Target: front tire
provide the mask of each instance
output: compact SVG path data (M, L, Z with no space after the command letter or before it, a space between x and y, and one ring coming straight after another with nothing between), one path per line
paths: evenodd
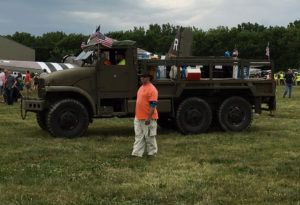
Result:
M252 120L252 110L251 106L248 101L241 97L233 96L234 97L230 97L223 102L220 107L218 111L218 120L221 127L224 131L242 131L250 127Z
M40 112L36 113L36 118L37 122L41 129L46 130L47 130L47 126L46 122L47 118L47 112L43 111L45 112Z
M176 116L176 120L177 126L182 133L185 134L196 134L206 132L210 125L212 120L212 112L210 107L206 101L202 99L196 97L192 97L183 101L179 106L177 110Z
M58 102L51 107L48 114L47 119L47 124L49 132L55 137L61 137L74 138L82 136L86 131L88 127L89 123L89 118L88 113L86 109L81 102L73 99L65 99Z

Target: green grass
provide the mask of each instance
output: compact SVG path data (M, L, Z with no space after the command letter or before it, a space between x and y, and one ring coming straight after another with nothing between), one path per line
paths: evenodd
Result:
M300 87L293 87L293 99L282 99L283 86L278 87L276 118L271 118L266 111L259 116L255 115L251 128L244 132L237 133L216 131L212 130L207 134L183 136L175 131L159 129L157 138L159 149L158 155L154 158L145 158L139 159L126 157L131 153L134 140L133 119L102 119L96 120L90 125L86 136L72 140L60 138L54 138L38 127L33 113L29 113L25 121L20 119L19 105L9 106L0 103L0 204L300 204Z

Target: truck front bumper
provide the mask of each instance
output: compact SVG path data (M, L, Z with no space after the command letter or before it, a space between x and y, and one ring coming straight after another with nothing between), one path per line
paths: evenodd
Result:
M21 111L24 110L26 111L24 112L29 112L27 111L34 112L38 112L43 110L45 106L45 100L40 99L36 98L23 98L21 101Z

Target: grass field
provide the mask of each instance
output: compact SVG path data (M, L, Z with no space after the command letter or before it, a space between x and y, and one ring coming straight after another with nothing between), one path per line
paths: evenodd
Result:
M74 139L53 138L46 132L41 130L36 123L34 114L30 113L24 122L20 117L19 105L10 106L0 103L0 204L300 204L300 87L293 87L293 98L282 99L283 85L278 89L277 104L277 112L274 118L269 117L267 111L260 115L254 115L253 123L250 129L244 132L237 133L216 131L212 130L207 134L183 136L175 131L159 129L157 138L159 149L158 155L154 158L143 158L139 159L126 157L131 153L134 140L133 119L100 119L91 124L85 137Z

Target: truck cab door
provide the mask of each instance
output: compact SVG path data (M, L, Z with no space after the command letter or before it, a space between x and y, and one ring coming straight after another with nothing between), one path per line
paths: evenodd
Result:
M100 91L104 93L107 92L123 92L128 90L128 68L125 64L124 66L118 65L101 65L99 74L101 75L99 77L100 81Z
M126 98L130 97L131 89L131 75L133 75L133 67L130 56L126 50L108 50L110 56L106 55L109 60L110 64L109 65L102 63L99 64L99 69L97 73L98 85L98 96L103 99L108 98ZM125 65L118 65L118 61L117 56L119 53L123 53L126 62Z

